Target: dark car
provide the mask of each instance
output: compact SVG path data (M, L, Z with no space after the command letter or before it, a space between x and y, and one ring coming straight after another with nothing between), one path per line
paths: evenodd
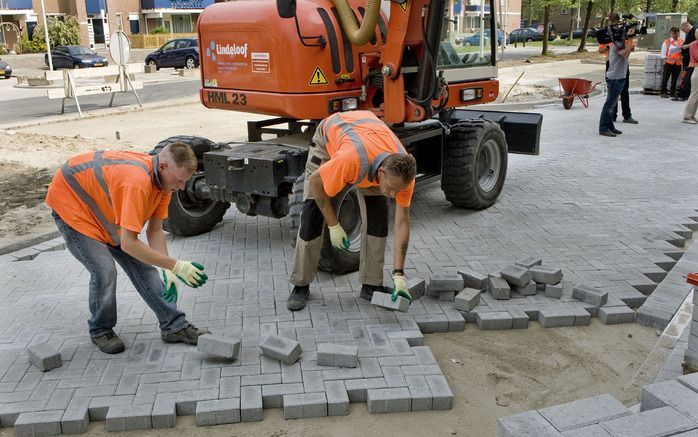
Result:
M583 28L576 28L573 32L573 38L576 39L581 39L583 31ZM592 27L588 29L587 34L587 38L595 38L596 36L596 29ZM559 34L560 38L563 39L568 39L569 37L569 31L567 32L563 32Z
M458 43L465 46L480 46L480 33L479 31L469 36L456 41ZM485 29L484 33L486 41L490 39L491 33L491 29ZM498 35L497 40L499 46L502 42L502 34L501 30L496 31Z
M0 77L5 77L3 78L9 79L12 73L12 69L11 66L1 59L0 60Z
M103 67L108 65L108 60L103 56L84 46L72 45L67 46L57 46L52 48L51 52L53 67L54 69L61 68L76 68ZM46 65L49 65L48 60L48 54L44 55Z
M151 53L146 56L145 63L149 65L154 65L157 69L169 67L180 68L195 68L199 66L199 57L198 40L195 38L183 38L169 41L156 51Z
M542 41L543 37L538 31L532 28L522 28L518 29L514 29L508 36L507 39L507 43L522 42Z

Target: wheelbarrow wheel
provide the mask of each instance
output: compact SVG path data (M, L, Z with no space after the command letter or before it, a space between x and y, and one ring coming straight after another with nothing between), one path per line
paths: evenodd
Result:
M568 95L570 94L565 93L565 94L562 98L562 102L564 109L568 110L572 107L574 99L574 96Z

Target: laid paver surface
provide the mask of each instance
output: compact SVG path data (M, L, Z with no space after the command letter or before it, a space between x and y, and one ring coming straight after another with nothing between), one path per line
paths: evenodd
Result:
M336 276L321 272L311 287L313 297L305 310L293 314L285 309L292 253L285 221L246 217L232 210L222 225L207 234L191 238L169 238L171 255L204 263L210 282L202 289L182 291L180 304L192 322L220 335L243 339L239 359L231 362L203 355L190 346L165 344L160 341L156 321L123 273L119 273L119 321L116 330L128 347L125 353L111 357L98 351L87 336L87 271L66 251L45 252L30 261L12 262L5 256L0 263L0 425L12 426L20 413L46 411L87 408L91 420L105 420L110 406L156 405L158 398L171 400L174 392L177 414L195 414L197 401L241 398L241 408L256 412L240 416L258 418L258 405L277 404L284 397L307 393L326 393L343 380L350 401L367 402L367 391L409 388L414 375L438 375L442 373L432 356L418 347L417 322L433 327L444 321L454 327L460 314L453 303L426 296L412 304L408 313L395 313L379 309L358 298L358 275ZM592 99L592 109L545 107L541 157L510 156L508 179L498 204L484 211L463 211L448 205L437 183L419 188L413 198L411 243L406 268L407 276L427 278L433 273L468 269L487 275L528 256L542 257L544 265L563 269L563 281L600 288L617 297L641 290L648 294L659 279L658 264L672 260L664 254L678 252L675 230L697 213L696 157L695 127L679 123L683 105L655 97L633 96L633 109L640 126L619 125L624 135L613 140L596 135L600 99ZM271 333L298 339L304 351L300 361L290 366L260 355L259 343ZM359 345L359 365L355 368L332 368L316 365L315 356L318 342ZM45 373L30 364L25 349L28 345L46 342L60 350L63 366ZM444 405L444 388L429 386L433 405ZM398 402L380 407L393 412L405 407ZM414 334L395 334L391 331L410 331Z

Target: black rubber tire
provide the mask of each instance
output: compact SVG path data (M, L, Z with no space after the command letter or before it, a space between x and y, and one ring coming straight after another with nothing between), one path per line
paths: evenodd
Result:
M208 232L221 222L226 211L230 207L230 203L210 200L200 201L191 198L186 191L180 191L172 195L168 211L168 218L162 223L165 230L179 236L193 236ZM181 142L190 146L196 155L198 162L197 174L203 171L203 154L214 149L217 144L205 138L193 136L174 136L159 142L150 154L156 154L167 145L177 142Z
M533 39L529 37L530 38L526 38L526 42L533 42Z
M158 70L160 69L157 63L154 59L151 59L147 61L148 66L149 65L154 65L157 71Z
M340 251L332 246L327 226L325 225L323 231L323 245L321 253L318 269L331 273L342 274L358 271L360 260L361 222L360 210L355 202L359 200L354 188L348 193L349 200L342 203L340 208L335 208L340 216L340 221L352 243L349 251ZM303 188L305 176L303 173L294 183L293 190L289 204L288 222L289 226L289 234L293 247L295 246L300 224L300 219L303 203Z
M571 109L572 105L573 105L574 97L571 96L567 93L566 92L562 98L562 102L563 108L567 110Z
M197 64L195 58L192 56L188 56L185 60L184 68L187 69L192 69L197 67ZM191 63L192 66L191 67L189 66Z
M455 124L451 129L449 135L444 144L444 153L441 186L447 200L457 207L473 209L484 209L495 203L502 190L506 176L507 166L507 145L505 135L500 126L496 123L481 119L473 119Z

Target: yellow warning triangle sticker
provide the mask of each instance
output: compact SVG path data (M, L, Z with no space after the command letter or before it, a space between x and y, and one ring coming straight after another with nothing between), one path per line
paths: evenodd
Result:
M403 1L405 2L399 3L399 5L403 10L404 11L406 12L407 6L407 0Z
M309 82L309 85L323 85L328 84L328 82L327 78L324 73L323 73L319 67L316 67L316 68L313 73Z

